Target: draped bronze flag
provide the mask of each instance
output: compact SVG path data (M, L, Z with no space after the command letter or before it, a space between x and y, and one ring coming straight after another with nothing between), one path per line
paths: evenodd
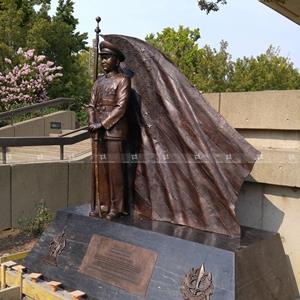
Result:
M250 172L259 153L208 104L201 94L174 65L159 51L145 42L132 37L116 35L107 35L103 37L114 44L122 51L126 58L122 67L130 69L133 73L132 82L132 87L140 104L140 112L141 144L139 152L135 181L135 211L153 220L165 221L188 226L207 231L234 236L240 236L240 226L235 215L235 203L238 197L238 193L245 178ZM132 114L133 109L127 113Z

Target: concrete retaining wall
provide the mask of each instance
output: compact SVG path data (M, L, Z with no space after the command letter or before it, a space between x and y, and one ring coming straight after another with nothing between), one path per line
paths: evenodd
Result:
M70 207L83 204L85 203L89 203L91 198L91 163L88 161L81 161L79 162L70 162L68 172L68 206Z
M18 225L18 220L24 216L28 216L33 215L36 204L42 201L46 203L48 208L52 211L56 211L56 210L67 206L68 196L68 163L47 163L39 164L27 164L13 165L11 168L12 176L11 180L12 186L12 194L11 198L12 212L12 226L14 227ZM28 199L32 200L28 203Z
M0 230L6 228L10 228L11 226L11 170L10 166L7 166L4 165L0 166L0 208L1 206L0 213Z
M227 121L235 128L244 129L266 129L289 130L300 130L300 120L299 116L300 106L300 90L295 90L293 91L270 91L250 92L220 93L205 94L204 96L213 107L224 116Z
M75 129L75 113L72 111L59 111L44 116L42 117L38 117L11 125L0 128L0 137L27 136L48 136L52 133L57 134L61 133L62 130L68 129L70 130ZM61 123L61 129L55 129L51 128L51 122L57 122Z
M45 122L44 117L38 117L36 118L17 123L15 125L11 125L14 127L14 131L15 137L35 136L45 136Z
M1 207L0 214L0 230L18 226L18 223L22 218L32 216L34 213L36 204L42 202L46 203L47 207L53 212L61 208L83 204L90 202L91 192L91 164L83 161L75 162L61 161L63 162L43 163L35 163L8 165L0 165L0 203Z
M220 93L204 94L205 99L234 127L244 136L247 141L261 151L261 156L255 165L251 174L245 183L240 193L236 208L237 217L242 225L248 226L280 233L288 260L291 264L299 290L300 288L300 223L299 219L300 213L300 90L295 91L272 91L237 93Z
M14 126L3 126L5 127L1 127L0 130L0 137L11 137L15 136L15 130Z
M300 232L299 227L300 203L300 189L286 186L280 186L265 184L254 182L245 182L240 193L239 198L236 204L236 213L241 225L252 227L269 231L279 232L281 236L283 245L287 256L287 260L291 267L291 274L296 280L294 287L295 293L297 296L299 294L300 282Z

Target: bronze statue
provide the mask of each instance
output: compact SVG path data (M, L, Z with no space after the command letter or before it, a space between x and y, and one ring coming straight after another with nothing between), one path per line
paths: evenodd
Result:
M134 183L134 211L152 220L164 221L184 225L203 230L233 236L240 237L240 226L235 214L235 202L244 179L248 176L259 154L240 134L227 123L225 119L208 104L200 93L177 68L174 64L155 48L145 42L133 37L114 35L105 35L104 38L118 47L126 57L126 61L121 64L122 69L129 69L135 74L131 80L132 88L139 99L141 142L140 148L135 154L138 158Z
M153 220L164 221L236 237L240 236L240 226L235 215L235 203L241 186L251 170L259 153L208 104L201 94L173 64L164 55L147 43L132 37L116 35L106 35L100 46L102 63L105 73L97 79L93 89L91 102L89 106L89 128L93 135L94 179L95 184L91 215L111 219L121 214L124 209L124 183L122 163L122 143L127 137L127 146L137 163L133 174L128 173L129 182L134 182L134 196L132 200L135 212Z
M88 115L89 129L92 134L93 142L94 178L94 192L90 216L100 216L110 220L118 216L124 212L124 196L123 143L126 138L128 130L128 126L126 116L128 101L131 89L131 85L130 78L119 72L119 65L125 58L122 52L116 46L106 41L100 42L100 49L101 63L105 74L99 76L94 84L92 92L91 100L88 107Z

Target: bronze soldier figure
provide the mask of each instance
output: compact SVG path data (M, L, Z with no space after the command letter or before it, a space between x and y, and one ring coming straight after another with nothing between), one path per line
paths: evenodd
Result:
M90 216L103 217L110 220L118 216L124 212L124 177L123 172L123 143L126 139L128 128L126 113L131 87L131 81L128 77L119 71L119 65L125 58L122 52L114 45L106 41L101 41L100 48L101 64L105 73L98 77L93 87L92 91L91 100L88 107L88 115L89 129L94 139L93 160L95 164L94 175L95 188L93 201Z

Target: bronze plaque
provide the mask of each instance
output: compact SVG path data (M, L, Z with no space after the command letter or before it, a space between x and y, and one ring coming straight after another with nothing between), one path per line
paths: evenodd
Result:
M146 294L149 282L151 278L158 255L155 251L150 250L130 244L118 241L99 235L93 235L90 241L88 248L81 265L79 271L91 277L101 280L106 283L110 284L125 290L137 296L144 297Z

